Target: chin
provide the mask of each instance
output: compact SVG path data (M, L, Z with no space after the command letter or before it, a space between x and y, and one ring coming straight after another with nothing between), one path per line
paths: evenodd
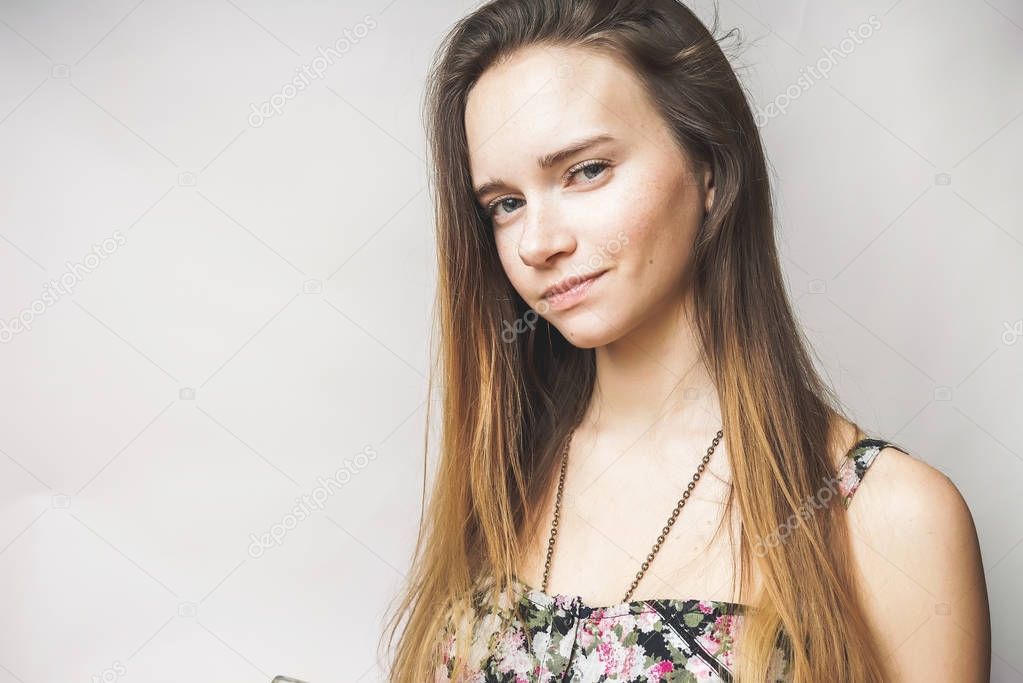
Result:
M595 315L587 315L585 311L581 311L581 315L575 316L570 320L551 321L565 339L575 347L585 349L601 347L616 341L621 336L620 331L613 328L606 321Z

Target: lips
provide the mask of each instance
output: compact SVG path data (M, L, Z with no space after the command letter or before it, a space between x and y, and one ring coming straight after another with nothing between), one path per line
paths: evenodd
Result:
M575 276L570 276L562 279L549 288L543 293L542 298L549 299L573 289L603 274L604 271L600 271L583 277Z
M591 289L601 280L606 271L603 271L573 282L565 288L560 286L552 288L553 292L546 295L543 300L549 310L558 311L567 310L577 305L588 297Z

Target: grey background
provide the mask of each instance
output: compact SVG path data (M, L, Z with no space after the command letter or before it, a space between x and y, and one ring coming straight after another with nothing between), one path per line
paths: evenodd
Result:
M453 1L290 2L138 0L88 3L3 1L0 10L0 320L31 319L31 329L6 333L0 354L0 683L62 681L264 681L283 673L315 682L384 680L374 654L381 616L408 566L419 513L435 265L420 103L428 60L446 28L472 5ZM1017 0L908 0L860 3L720 0L723 27L739 26L749 45L735 60L758 108L777 103L803 72L874 15L881 27L835 61L827 79L814 79L761 127L775 176L780 235L792 297L828 376L861 423L945 471L967 497L979 529L992 605L995 681L1023 681L1023 496L1023 435L1020 404L1023 377L1023 237L1018 165L1023 142L1023 5ZM355 38L324 72L263 122L250 115L349 30ZM296 500L336 476L324 506L290 527L278 546L252 547L252 539L287 521ZM88 259L71 291L45 301L44 287ZM102 259L86 256L107 239ZM335 474L348 460L355 476Z

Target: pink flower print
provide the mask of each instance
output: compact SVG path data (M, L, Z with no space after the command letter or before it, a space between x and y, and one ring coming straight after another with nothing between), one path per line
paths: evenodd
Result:
M721 645L720 650L714 653L717 657L727 668L733 666L734 652L734 644L736 635L738 620L736 615L721 615L716 619L711 632L715 638L720 641Z
M730 646L725 648L718 654L718 659L725 667L732 669L734 665L734 650Z
M589 650L593 644L601 639L601 631L599 622L591 618L585 620L580 624L577 639L580 647L585 650Z
M592 646L595 640L593 632L584 623L579 629L577 637L577 643L582 650L589 650ZM562 642L566 641L571 642L569 638L564 638Z
M650 667L647 671L647 677L651 683L660 683L661 679L665 677L674 670L674 666L672 662L668 660L664 660Z
M617 674L620 666L618 654L618 648L615 643L608 641L603 641L597 645L596 651L600 662L604 664L604 673L609 676Z
M623 663L623 674L630 680L637 676L641 668L643 659L645 654L641 646L637 645L633 645L627 649Z
M711 655L717 655L722 646L722 642L711 634L704 634L697 637L697 642Z
M637 627L642 631L650 631L660 618L657 612L653 610L645 610L635 616L635 622Z
M455 648L455 638L454 634L448 634L445 639L442 650L443 662L444 664L448 664L454 654Z
M609 640L599 644L594 651L599 661L603 666L603 673L614 680L632 680L642 671L640 662L645 655L640 646L636 645L626 647L616 640ZM640 661L636 661L638 656Z
M525 677L532 665L532 660L527 652L519 650L512 653L508 653L497 665L497 670L502 673L514 673L516 676L516 682L520 680L527 681Z
M842 469L839 481L839 489L844 499L850 495L858 485L859 479L856 473L854 464L851 460L849 464Z
M553 675L552 671L545 666L538 664L533 668L533 675L537 683L549 683L552 679Z
M506 629L500 635L500 639L497 648L498 652L515 653L522 649L525 638L523 632L517 629Z
M715 632L720 634L722 638L731 642L736 638L740 619L737 615L725 614L718 617L715 621L714 628Z
M596 622L597 626L597 634L600 639L606 639L617 640L619 636L614 632L614 628L618 621L619 620L612 618L601 618Z
M511 672L521 677L531 666L531 659L525 647L525 636L521 631L514 629L508 629L501 634L496 646L496 653L501 654L497 666L498 670L503 673Z
M589 649L594 643L611 642L618 640L618 636L613 629L617 620L602 617L603 612L600 609L591 614L581 625L579 630L578 639L580 646L585 649Z
M572 596L559 594L554 596L555 605L559 608L566 610L570 609L574 600Z
M707 665L700 657L692 656L686 661L686 670L693 674L697 680L707 680L713 678L717 673Z
M714 612L714 607L709 601L703 600L698 603L698 609L705 614L710 614Z

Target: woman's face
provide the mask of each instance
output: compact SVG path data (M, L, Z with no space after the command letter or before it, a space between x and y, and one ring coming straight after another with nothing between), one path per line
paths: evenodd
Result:
M472 179L479 203L491 217L498 254L509 281L523 299L577 347L589 348L606 345L684 304L694 236L714 197L710 173L693 169L630 68L613 57L577 48L530 47L487 69L468 94L465 118ZM576 288L560 295L549 295L547 290L561 281Z

